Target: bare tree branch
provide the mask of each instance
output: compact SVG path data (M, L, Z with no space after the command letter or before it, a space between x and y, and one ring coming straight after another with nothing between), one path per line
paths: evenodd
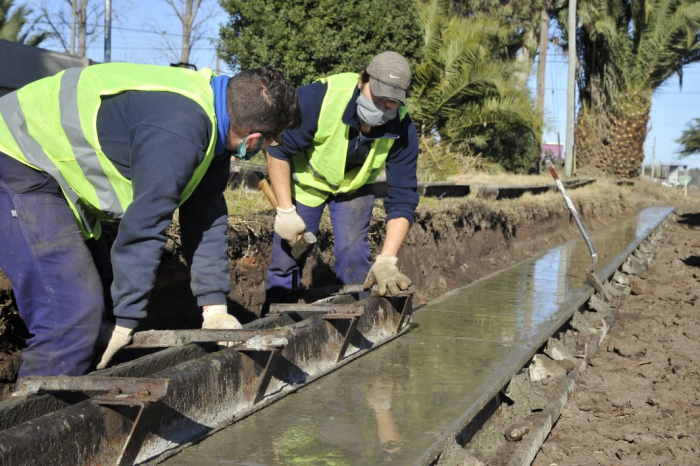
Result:
M182 26L179 53L177 53L174 45L163 35L166 46L171 53L173 59L186 63L190 63L190 53L195 44L199 42L207 36L207 32L203 27L205 23L215 16L217 12L218 3L216 1L208 0L202 9L203 0L164 0L173 10Z
M76 0L76 22L77 50L75 54L81 57L85 57L88 47L101 36L104 29L104 2L100 0ZM55 1L41 0L38 8L51 33L51 38L57 41L66 53L73 53L70 46L71 42L71 22L72 0L64 0L58 8Z

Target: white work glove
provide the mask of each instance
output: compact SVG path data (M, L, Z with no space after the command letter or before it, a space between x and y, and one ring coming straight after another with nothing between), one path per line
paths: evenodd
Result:
M241 329L242 327L241 323L232 315L228 314L226 305L212 305L203 311L203 318L202 329L222 330L235 329Z
M401 274L397 266L398 258L394 256L380 254L376 257L375 262L371 268L364 283L364 289L368 289L377 284L379 295L383 296L386 295L393 296L397 295L401 290L406 290L412 282L406 275Z
M106 321L102 324L99 336L97 346L106 348L97 367L98 370L104 369L119 350L130 343L134 329L129 328L117 325L114 322Z
M274 231L283 239L293 246L299 236L306 230L306 226L302 218L298 214L295 206L293 206L289 209L284 209L277 207L277 213L274 224Z
M203 319L202 329L222 330L237 329L241 329L242 327L241 323L232 315L228 314L226 305L212 305L203 311ZM227 341L218 341L217 344L221 346L230 347L235 345L235 343Z

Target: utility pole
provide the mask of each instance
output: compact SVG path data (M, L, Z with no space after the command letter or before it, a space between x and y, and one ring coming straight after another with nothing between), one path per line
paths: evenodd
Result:
M654 138L653 145L652 154L651 173L651 178L650 178L652 182L654 181L655 169L655 152L656 138Z
M75 55L75 39L76 17L76 0L72 0L71 13L71 33L70 50L70 54Z
M104 63L111 63L111 0L105 0L105 18L104 41Z
M565 162L565 173L567 177L573 177L574 153L574 114L575 112L574 99L575 72L577 59L576 48L576 0L569 0L568 29L568 51L569 49L568 60L567 109L567 124L566 139Z

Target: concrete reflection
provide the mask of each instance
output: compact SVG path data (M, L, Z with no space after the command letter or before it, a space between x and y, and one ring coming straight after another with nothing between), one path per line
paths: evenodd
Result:
M459 423L479 410L510 378L513 365L525 363L557 323L569 313L572 305L589 291L584 272L592 262L584 240L578 239L552 249L539 256L450 293L430 303L414 315L416 329L247 418L238 422L165 462L170 465L211 464L312 464L316 465L411 464L454 432ZM670 208L650 208L591 234L599 257L598 270L622 254L637 238L647 236L670 212Z

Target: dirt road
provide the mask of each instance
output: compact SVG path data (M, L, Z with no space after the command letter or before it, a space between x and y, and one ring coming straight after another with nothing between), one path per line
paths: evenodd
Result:
M537 466L564 465L696 465L700 462L700 210L678 216L677 222L667 231L650 267L633 282L632 295L624 302L606 339L587 370L580 377L572 397L533 463Z

